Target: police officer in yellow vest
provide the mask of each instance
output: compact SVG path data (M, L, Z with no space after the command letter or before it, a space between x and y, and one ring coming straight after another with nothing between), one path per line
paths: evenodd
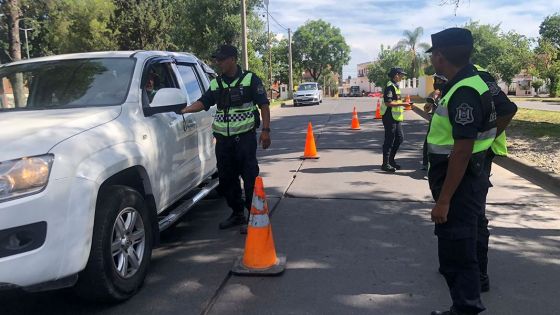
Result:
M487 175L490 177L492 163L495 156L507 156L507 144L505 130L511 121L517 111L517 107L507 96L498 85L494 77L484 68L478 65L473 65L479 75L485 82L491 93L497 116L496 123L497 130L496 132L497 136L487 152L485 166ZM477 246L477 256L479 265L481 289L481 292L486 292L490 290L490 283L487 270L488 260L488 240L489 236L488 225L488 220L485 216L480 218L479 229L479 236Z
M432 35L431 61L437 73L443 75L449 80L442 92L442 97L432 119L431 126L428 136L429 168L428 176L430 188L436 204L431 212L431 217L435 224L435 233L438 238L438 251L440 270L446 280L453 303L449 311L434 311L431 315L477 314L485 310L480 297L480 274L477 255L478 240L481 232L480 223L484 217L486 196L489 185L488 177L485 171L486 152L494 141L496 134L496 114L488 87L474 69L470 61L473 48L472 34L467 29L451 28Z
M213 130L216 141L216 156L220 188L233 212L229 218L219 224L219 228L223 229L246 224L247 220L244 214L244 208L250 210L255 180L259 173L259 168L256 156L257 143L256 131L260 123L259 110L262 117L262 126L259 142L265 150L270 146L270 115L269 102L262 82L256 75L249 71L243 71L237 64L238 53L236 47L229 45L223 45L212 55L221 71L221 75L211 81L210 89L197 101L183 109L182 113L192 113L208 109L217 103L217 110L213 125ZM244 182L245 201L241 197L240 175Z
M392 173L402 168L395 161L395 157L398 149L403 140L403 132L401 123L404 119L404 105L405 105L401 99L401 94L398 84L406 74L401 68L395 67L390 69L388 75L390 79L387 83L384 93L384 101L380 110L385 131L385 138L383 146L383 160L381 168L384 171Z

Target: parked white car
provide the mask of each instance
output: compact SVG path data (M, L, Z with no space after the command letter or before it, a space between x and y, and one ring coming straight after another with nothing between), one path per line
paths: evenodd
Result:
M312 105L314 104L319 105L322 101L322 92L321 88L319 84L315 82L307 82L299 85L297 90L294 94L293 99L293 103L295 107L301 105Z
M0 67L1 92L0 123L0 288L17 287L32 291L74 286L78 292L90 298L109 300L125 300L135 293L145 278L154 245L158 243L159 232L171 225L195 203L217 186L214 144L211 126L215 109L205 112L181 115L176 113L185 103L195 102L208 87L213 71L193 55L182 53L139 51L135 52L107 52L61 55L11 63ZM176 207L170 207L187 194L194 197Z

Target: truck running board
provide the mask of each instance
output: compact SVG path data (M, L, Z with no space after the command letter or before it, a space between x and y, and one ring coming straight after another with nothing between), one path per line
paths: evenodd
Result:
M159 220L159 230L162 231L166 229L172 225L177 221L193 207L197 203L210 193L213 190L218 186L219 182L218 178L210 180L203 186L199 192L190 199L184 202L175 208L171 211L164 217Z

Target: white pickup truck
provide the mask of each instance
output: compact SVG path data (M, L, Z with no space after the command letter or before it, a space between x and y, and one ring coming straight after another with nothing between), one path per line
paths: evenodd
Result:
M17 287L32 291L74 286L78 292L89 298L117 301L127 299L137 291L146 276L153 246L157 244L160 231L170 226L197 202L217 186L214 144L211 126L215 109L205 112L181 115L176 113L185 104L195 102L208 87L213 71L192 54L148 51L74 54L40 58L0 66L0 289Z

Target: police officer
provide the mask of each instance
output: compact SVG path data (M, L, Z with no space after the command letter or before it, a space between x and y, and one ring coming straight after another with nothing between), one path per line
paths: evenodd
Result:
M492 96L497 116L496 122L497 130L496 132L497 136L492 144L491 148L487 152L485 165L487 176L491 176L491 168L493 160L495 156L507 156L507 145L505 131L517 111L517 107L507 96L498 85L494 77L484 68L478 65L474 66L479 75L486 83ZM487 271L488 257L488 242L490 234L488 230L488 220L485 216L481 216L479 226L479 236L477 246L477 256L479 265L481 289L481 292L487 292L490 288L490 283Z
M443 75L434 74L434 81L433 85L434 91L429 95L435 103L426 103L424 107L424 111L431 116L433 116L433 112L437 109L437 102L441 97L441 91L447 82L447 80ZM428 154L427 137L429 130L429 123L425 139L423 146L423 157L422 166L421 170L428 170Z
M383 146L383 163L381 167L382 170L388 172L393 173L402 167L395 162L395 157L398 149L403 140L403 132L401 123L404 119L404 104L401 99L401 93L398 84L406 74L401 68L395 67L390 69L388 75L390 79L387 83L384 93L384 100L380 110L385 131L385 138Z
M270 146L270 115L269 102L261 80L250 71L243 71L237 64L238 53L236 47L229 45L223 45L212 55L221 71L220 76L212 80L208 91L197 101L183 109L181 113L192 113L210 109L212 105L217 104L217 110L213 124L213 131L217 142L215 147L220 188L233 212L229 218L219 224L219 228L223 229L246 224L247 220L244 214L244 207L250 210L255 180L259 173L259 168L256 156L257 143L256 130L260 123L258 105L262 119L262 126L259 142L265 150ZM243 201L241 192L240 175L244 184L245 200Z
M489 183L485 170L486 151L491 147L496 135L496 116L491 94L486 84L477 73L470 62L473 46L472 34L467 29L451 28L432 35L431 60L436 72L443 75L449 80L443 89L441 99L432 120L428 138L428 147L430 166L428 174L429 184L436 204L431 212L431 217L435 224L435 233L438 238L438 253L441 272L446 280L453 303L449 311L433 311L432 315L443 314L477 314L485 310L480 297L480 274L477 255L477 240L481 231L479 225L484 214L486 197Z

